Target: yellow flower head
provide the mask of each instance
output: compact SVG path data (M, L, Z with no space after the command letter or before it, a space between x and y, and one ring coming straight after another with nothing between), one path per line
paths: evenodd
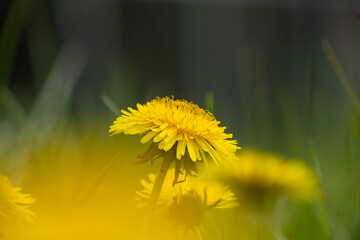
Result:
M26 221L29 222L33 222L35 215L32 211L28 209L35 201L30 195L21 193L21 188L17 187L13 187L7 177L0 174L0 218L1 218L7 221L13 221L18 223Z
M233 162L230 168L223 172L222 178L229 180L243 192L245 198L251 195L252 199L257 198L261 199L267 196L287 195L289 198L310 201L314 198L316 191L317 178L313 170L300 161L294 160L285 161L283 158L277 155L269 153L264 153L252 150L245 150L238 154L239 160Z
M185 181L173 185L173 180L175 172L173 169L168 172L167 178L166 176L161 193L157 202L157 206L163 210L167 209L169 214L169 218L173 220L178 224L187 227L199 225L204 211L213 208L229 208L237 206L237 201L232 191L226 186L216 181L202 178L200 177L190 177ZM143 189L137 192L136 200L140 201L138 207L143 207L147 205L155 180L155 174L148 174L149 181L143 179L141 182Z
M185 100L175 100L166 96L165 98L157 98L143 105L137 103L137 110L130 108L126 111L122 110L123 115L117 118L114 122L109 131L114 134L123 133L132 135L139 134L145 134L140 143L145 143L153 139L154 144L157 144L157 148L166 152L172 149L176 152L176 158L179 160L183 158L190 158L193 162L207 160L205 153L208 153L215 163L220 162L233 156L235 151L240 148L236 146L237 141L231 139L233 134L226 134L224 131L227 127L219 127L219 123L210 112L203 110L197 105ZM146 155L152 160L156 159L158 156L154 153Z

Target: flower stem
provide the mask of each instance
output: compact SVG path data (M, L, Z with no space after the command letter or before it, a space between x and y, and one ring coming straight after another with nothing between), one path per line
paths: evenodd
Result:
M155 207L161 191L164 180L168 171L170 165L173 159L173 157L171 153L168 153L164 154L164 159L162 163L159 171L154 184L149 200L148 205L150 209L154 209Z

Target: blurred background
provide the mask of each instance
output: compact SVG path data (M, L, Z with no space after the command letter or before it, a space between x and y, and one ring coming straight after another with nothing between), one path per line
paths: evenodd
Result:
M356 1L260 0L255 1L237 0L184 0L152 1L82 0L1 0L0 8L0 171L10 176L14 184L24 183L31 191L31 177L29 164L34 158L34 147L55 157L56 148L48 146L49 141L63 144L66 138L67 145L76 149L69 139L94 139L105 146L115 146L109 152L114 153L119 140L108 139L108 128L121 109L130 108L159 96L172 96L187 99L205 108L206 94L212 94L214 102L214 115L243 148L258 148L301 159L317 169L324 189L324 210L331 239L360 239L360 190L358 186L360 179L360 111L358 97L360 86L360 3ZM298 212L292 226L310 227L305 222L317 222L316 211L310 213ZM292 239L323 239L321 233L305 235L297 228ZM338 65L331 63L331 52L337 57ZM111 159L110 155L106 160L98 161L105 166ZM130 188L129 192L137 187L137 179ZM136 143L138 138L125 138Z

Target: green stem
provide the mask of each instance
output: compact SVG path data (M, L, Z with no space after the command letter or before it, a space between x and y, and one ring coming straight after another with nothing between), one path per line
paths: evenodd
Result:
M327 218L327 213L325 195L323 180L321 167L319 159L313 142L310 138L308 142L310 153L312 156L315 166L316 172L318 176L319 186L319 195L320 199L319 203L320 217L320 223L321 223L326 235L326 239L329 239L329 230Z
M262 222L261 219L258 223L257 221L257 240L263 240L262 231L263 227L262 226Z
M174 159L171 152L166 152L164 155L164 159L162 163L159 171L154 184L149 200L148 205L150 209L154 209L156 205L158 199L167 173L170 165L173 159Z

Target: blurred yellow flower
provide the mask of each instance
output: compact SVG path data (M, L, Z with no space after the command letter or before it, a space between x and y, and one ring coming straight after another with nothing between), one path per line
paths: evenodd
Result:
M175 172L174 169L171 169L163 184L163 188L156 205L162 210L167 209L169 218L179 225L191 228L200 224L204 211L213 208L227 208L236 207L238 204L234 194L228 187L214 180L207 179L200 177L190 177L185 181L173 185L173 180ZM139 202L138 207L145 207L150 196L155 180L155 174L148 174L148 180L142 179L141 182L143 189L136 192L136 200Z
M35 201L29 194L25 194L21 193L21 188L17 187L13 187L7 177L0 174L0 218L7 221L13 221L18 223L26 221L32 223L34 219L35 215L29 208Z
M240 148L236 146L237 140L230 140L233 134L226 134L224 131L227 127L219 127L219 123L211 113L202 109L197 105L185 100L175 100L169 97L161 98L159 97L143 105L137 103L137 110L130 108L126 111L122 110L123 115L117 118L113 125L110 128L109 132L116 134L123 133L132 135L139 134L145 134L140 143L145 143L153 139L154 144L143 157L145 161L150 160L154 160L161 157L161 153L154 151L157 148L166 152L171 149L175 150L177 159L187 158L193 162L200 161L207 161L207 157L204 152L208 153L215 163L220 162L233 156L235 151Z
M297 199L307 201L311 201L314 199L316 192L317 178L313 170L300 161L294 160L285 161L282 157L271 153L263 153L259 151L249 150L245 150L237 155L239 160L233 162L233 164L229 168L222 172L222 178L229 181L243 193L244 198L250 198L254 201L261 201L266 197L271 196L286 195L292 199Z

